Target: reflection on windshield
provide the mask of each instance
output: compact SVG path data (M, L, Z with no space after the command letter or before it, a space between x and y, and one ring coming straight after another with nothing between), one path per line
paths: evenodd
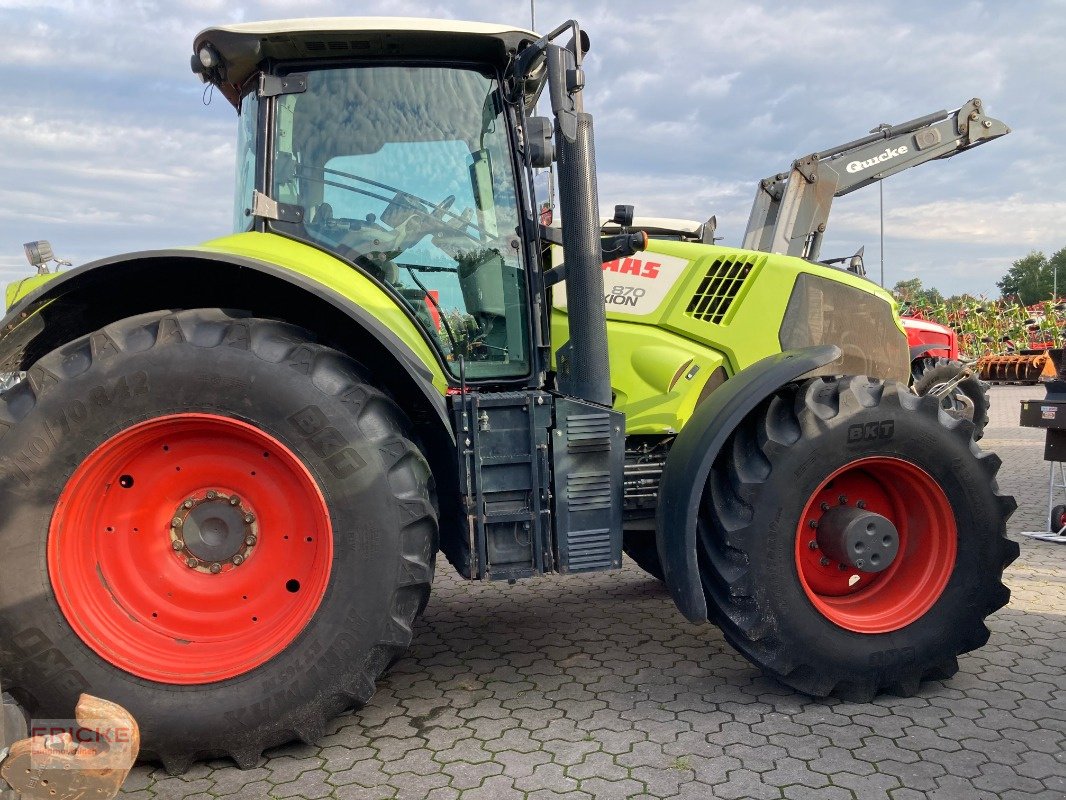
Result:
M395 291L438 344L455 373L461 355L471 378L527 374L529 367L524 274L517 245L518 206L504 115L495 80L474 70L442 67L360 67L311 72L306 92L279 97L276 119L273 196L280 202L302 206L306 223L296 232L352 262Z

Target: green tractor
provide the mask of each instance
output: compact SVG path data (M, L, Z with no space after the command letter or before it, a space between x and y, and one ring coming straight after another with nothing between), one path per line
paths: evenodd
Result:
M717 624L740 653L787 685L815 696L914 692L922 679L954 674L958 656L986 643L985 618L1009 600L1001 575L1019 550L1004 535L1014 501L996 493L997 457L973 445L970 425L907 391L908 347L890 296L854 274L797 258L687 242L651 241L640 231L601 237L591 119L581 104L587 36L571 21L545 36L499 25L399 19L331 19L208 28L194 40L193 70L239 112L235 234L199 246L118 255L47 277L29 292L14 289L0 329L0 371L16 377L0 397L0 671L14 696L39 717L64 716L83 690L122 704L141 723L144 753L176 773L198 758L226 755L250 768L264 749L293 739L315 741L333 715L368 702L378 676L404 654L429 597L438 549L465 578L504 580L620 569L624 547L659 574L686 619ZM555 169L563 229L542 225L533 188L535 170ZM551 117L533 116L542 90L550 99ZM546 262L552 244L565 248L566 264Z

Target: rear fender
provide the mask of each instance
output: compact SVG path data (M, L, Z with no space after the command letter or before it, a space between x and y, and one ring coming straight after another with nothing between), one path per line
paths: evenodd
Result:
M697 519L700 503L711 468L720 450L741 421L778 388L841 357L841 350L832 344L778 353L760 360L728 380L702 402L677 436L669 452L661 480L657 510L657 546L667 585L676 605L686 618L694 622L703 622L709 619L707 601L702 585L696 551Z
M133 253L100 260L60 275L19 301L0 322L0 371L23 371L51 350L122 318L157 310L206 307L241 309L258 316L287 321L312 331L323 341L346 352L394 387L390 387L402 402L428 409L450 431L443 394L447 384L439 367L418 354L391 329L355 300L306 275L262 260L238 254L204 250L176 249Z

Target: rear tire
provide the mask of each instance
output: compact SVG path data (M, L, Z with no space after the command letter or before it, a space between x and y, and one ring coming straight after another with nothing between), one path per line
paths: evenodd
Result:
M940 413L936 401L915 397L904 385L848 376L840 379L817 379L784 387L741 424L716 460L702 504L699 526L699 556L705 590L727 640L752 662L791 687L817 697L835 693L866 700L884 689L910 696L924 678L951 676L958 669L957 656L984 645L990 634L983 620L1009 601L1009 591L1001 582L1003 570L1019 553L1018 545L1005 537L1005 522L1016 506L1012 498L998 495L995 479L1001 460L992 453L981 453L970 439L970 425ZM838 582L833 560L825 566L826 553L810 546L816 531L808 524L837 502L883 513L899 529L900 549L892 566L880 573L862 573L856 583L846 571ZM842 480L840 500L828 479Z
M330 717L370 699L377 676L410 645L412 622L429 595L438 534L431 475L396 404L364 379L353 361L287 324L205 309L147 314L115 323L41 358L24 381L0 396L0 666L6 685L40 718L68 718L83 690L121 704L137 718L143 733L143 754L180 773L195 760L228 755L242 768L254 767L264 749L295 739L311 742L320 737ZM210 548L229 540L238 551L219 554ZM196 513L202 537L193 544L190 521ZM185 551L172 538L181 529Z
M941 399L941 405L950 415L970 420L974 426L973 437L976 442L981 439L988 421L989 401L988 394L989 384L984 382L975 374L961 382L953 390ZM933 358L927 357L918 359L912 366L912 380L914 392L920 396L926 395L955 378L964 367L962 363L944 358Z

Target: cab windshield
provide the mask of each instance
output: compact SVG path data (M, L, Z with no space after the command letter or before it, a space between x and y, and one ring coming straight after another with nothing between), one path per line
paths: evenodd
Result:
M273 199L302 208L304 221L294 233L338 254L390 287L437 343L454 375L461 357L471 379L526 375L530 370L524 269L518 240L519 210L505 114L496 79L473 69L446 67L375 66L319 70L309 73L306 92L279 96L275 115Z

